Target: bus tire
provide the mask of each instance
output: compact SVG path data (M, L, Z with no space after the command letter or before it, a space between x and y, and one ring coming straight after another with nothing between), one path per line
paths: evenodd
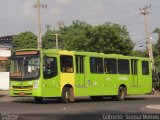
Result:
M75 101L73 88L69 88L69 95L70 93L69 98L69 102L74 102Z
M36 103L42 103L43 99L43 97L35 97L34 99Z
M118 93L117 97L116 97L118 101L122 101L125 100L127 93L127 89L124 87L119 87L118 92Z
M63 103L74 102L74 95L73 88L64 87L62 91L62 95L61 99Z

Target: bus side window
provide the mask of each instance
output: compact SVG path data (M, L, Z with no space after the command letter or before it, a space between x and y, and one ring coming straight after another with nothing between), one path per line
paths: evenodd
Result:
M101 58L91 57L90 60L90 69L91 73L94 73L103 74L103 70L104 72L103 67L103 58Z
M116 59L108 58L107 57L104 61L105 71L105 73L110 74L117 74L117 64Z
M74 72L73 61L73 57L71 56L65 55L61 55L60 58L61 72L64 73L73 73Z
M142 74L145 75L149 75L149 65L148 61L142 61Z
M121 74L130 74L129 61L130 60L120 59L118 61L118 73Z

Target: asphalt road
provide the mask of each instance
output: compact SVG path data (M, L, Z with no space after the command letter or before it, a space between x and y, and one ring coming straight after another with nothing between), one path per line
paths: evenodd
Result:
M160 110L158 109L150 109L145 106L152 105L160 105L160 96L152 96L148 95L140 96L130 96L124 101L113 101L109 98L105 98L104 100L100 101L92 101L89 97L77 98L75 102L75 103L64 104L59 101L55 100L46 100L41 104L37 104L35 103L33 98L25 98L27 97L19 98L14 98L4 95L0 94L0 112L1 116L0 118L9 117L16 117L16 114L19 119L21 119L28 120L33 118L37 120L51 119L52 120L52 118L56 119L63 119L68 118L68 119L72 118L79 119L77 118L82 119L91 117L91 119L105 119L103 118L104 116L102 115L108 114L106 115L113 114L117 114L115 115L122 114L151 114L159 114ZM160 119L160 115L158 118Z

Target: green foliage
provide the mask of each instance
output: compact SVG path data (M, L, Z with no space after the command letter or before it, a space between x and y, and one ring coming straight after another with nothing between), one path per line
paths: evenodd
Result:
M158 56L160 53L160 52L157 47L157 44L159 43L157 43L153 45L152 48L154 57Z
M145 51L139 50L134 50L132 53L133 56L140 57L146 57L146 55Z
M155 57L155 64L156 66L160 65L160 55L159 55Z
M105 24L98 26L94 27L94 31L92 39L92 44L94 44L96 45L95 48L98 52L108 53L112 53L128 55L131 54L133 48L133 44L130 39L127 31L126 28L117 24L105 23Z
M129 34L126 28L126 27L116 24L106 23L101 25L95 26L85 23L87 22L83 22L76 20L78 21L73 21L73 23L69 26L62 28L58 31L54 30L48 30L42 38L42 44L43 48L49 49L50 48L56 48L55 45L56 42L54 33L59 33L62 35L58 36L59 48L62 49L72 50L81 51L101 52L104 53L114 53L119 54L130 55L132 54L132 50L134 46L129 36ZM22 49L33 48L37 48L37 37L31 32L23 32L13 38L13 50Z
M33 48L37 48L37 39L36 35L35 35L31 32L23 32L18 35L14 37L13 38L12 45L12 49L15 50L22 49Z
M8 71L10 70L10 60L6 60L4 64L5 70Z
M5 72L9 71L10 65L10 60L6 60L4 61L0 61L0 67L1 65L0 69L0 72Z
M42 38L42 47L46 49L50 49L48 48L52 49L50 48L56 48L56 39L54 33L56 33L56 31L52 30L54 31L50 30L47 30L45 34Z
M85 22L83 22L76 20L78 21L74 21L71 25L60 30L61 34L62 33L61 37L62 45L64 49L72 50L85 51L99 52L108 53L113 53L120 54L129 55L133 52L132 51L134 45L129 37L129 34L125 27L117 24L106 23L102 25L94 26L94 27L90 25Z
M157 67L160 66L160 28L155 28L155 31L154 29L153 33L157 33L158 34L158 38L157 43L153 45L153 52L155 60L155 64Z
M154 33L157 33L158 35L158 39L157 43L153 46L155 56L159 55L160 53L160 28L155 28Z
M63 49L72 50L87 51L93 51L89 49L92 47L91 46L91 41L90 37L92 34L92 26L84 22L76 21L74 21L71 26L66 27L60 31L61 33L61 42Z

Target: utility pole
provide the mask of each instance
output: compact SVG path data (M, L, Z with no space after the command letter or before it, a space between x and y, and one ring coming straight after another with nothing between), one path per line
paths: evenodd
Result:
M148 27L149 26L148 19L149 12L148 9L149 7L150 9L151 5L147 6L146 6L141 9L138 10L140 10L140 14L144 16L144 28L146 35L147 45L149 57L151 61L152 65L152 69L155 70L154 63L153 53L152 46L152 39L151 34Z
M46 25L47 32L49 30L50 30L51 25Z
M36 9L37 7L37 39L38 49L42 48L42 44L41 35L42 34L41 31L41 20L40 11L40 7L44 8L48 7L46 6L48 5L40 4L40 0L37 0L37 1L36 5L34 5Z
M59 21L58 23L59 29L63 29L65 26L65 25L64 21Z
M55 33L57 34L52 34L56 36L56 49L58 49L58 36L61 34Z

